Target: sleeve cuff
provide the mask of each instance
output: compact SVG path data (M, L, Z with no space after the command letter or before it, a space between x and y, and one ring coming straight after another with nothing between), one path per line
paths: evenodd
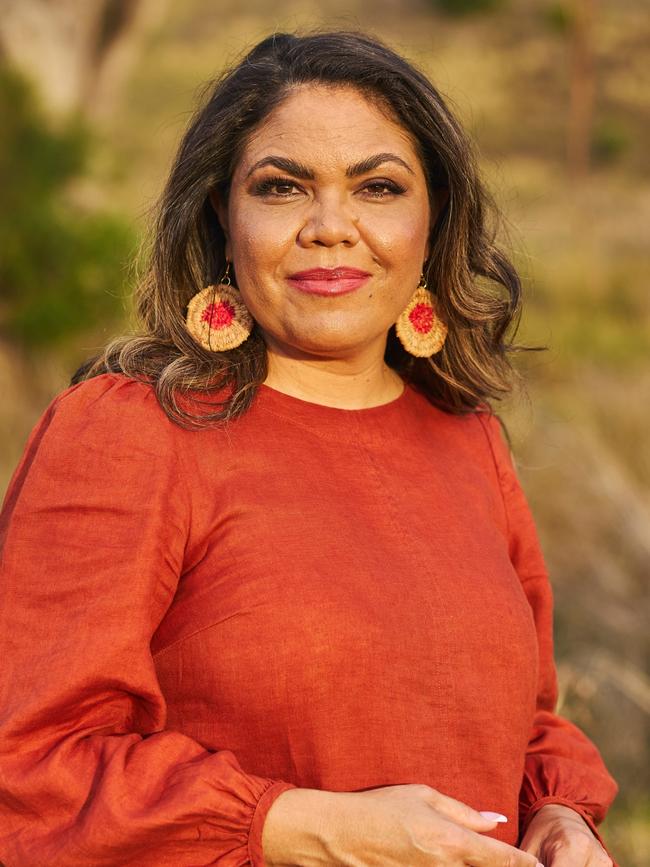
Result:
M605 851L612 861L614 867L619 867L598 830L593 818L590 813L583 808L568 799L557 796L546 796L534 802L522 816L520 822L519 839L521 840L524 835L527 828L534 815L544 806L548 804L558 804L568 807L573 810L581 816Z
M267 867L264 859L262 845L262 831L267 814L276 798L285 791L297 787L293 784L283 781L278 781L273 783L264 791L256 804L248 834L248 855L250 864L254 867Z

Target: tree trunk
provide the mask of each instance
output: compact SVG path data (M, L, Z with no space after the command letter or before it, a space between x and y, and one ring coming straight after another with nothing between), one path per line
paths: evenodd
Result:
M589 174L595 97L595 66L593 50L593 34L594 0L574 0L574 18L571 32L570 55L570 99L567 144L567 151L569 175L578 182Z
M47 109L56 115L64 115L78 109L98 120L110 113L120 89L142 45L142 38L164 13L168 4L165 0L34 0L0 0L0 53L27 75L35 84Z

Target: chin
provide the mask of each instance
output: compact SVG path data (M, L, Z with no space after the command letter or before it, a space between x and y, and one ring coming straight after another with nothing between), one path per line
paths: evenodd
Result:
M306 341L293 344L294 349L301 353L308 355L320 356L333 358L336 357L345 357L355 355L360 349L359 344L351 344L348 342L332 340L328 342L322 340L310 342Z
M330 318L323 318L319 321L309 323L309 328L287 330L284 336L280 338L280 342L285 342L298 349L310 352L336 353L341 352L357 352L375 343L387 335L388 325L384 331L368 331L368 322L360 322L356 316L356 321L334 321Z
M348 331L342 334L340 330L321 328L319 331L306 333L288 335L287 342L297 350L307 353L329 355L349 354L358 352L372 343L376 336L365 334L352 334Z

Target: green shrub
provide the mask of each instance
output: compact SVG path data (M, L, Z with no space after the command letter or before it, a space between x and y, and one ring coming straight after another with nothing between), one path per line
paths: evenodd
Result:
M592 134L591 151L594 161L601 164L609 164L618 160L629 149L631 142L629 133L625 126L615 119L607 118L599 122L595 127Z
M474 13L493 11L503 6L506 0L429 0L434 7L445 14L453 16L467 15Z
M549 30L561 34L566 34L573 27L575 14L572 7L569 7L566 2L551 2L540 9L540 15L543 22Z
M0 65L0 182L4 204L0 212L0 328L4 336L24 346L33 346L58 343L69 336L108 320L117 320L123 311L118 293L123 283L123 266L134 244L133 235L121 218L76 206L68 192L70 183L82 177L92 144L89 132L77 118L56 127L42 113L27 82L8 66Z

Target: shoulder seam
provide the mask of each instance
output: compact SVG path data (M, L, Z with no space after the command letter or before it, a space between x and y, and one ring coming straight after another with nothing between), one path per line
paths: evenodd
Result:
M110 372L106 372L82 381L67 387L54 396L50 402L50 406L54 411L70 397L80 389L86 385L102 378L111 378L116 381L120 378L137 383L139 380L132 379L118 373Z
M486 438L493 463L496 475L504 512L506 524L508 539L510 539L511 531L510 517L503 487L501 472L487 422L481 416L486 413L475 413L477 418ZM498 420L497 416L492 411L488 415Z

